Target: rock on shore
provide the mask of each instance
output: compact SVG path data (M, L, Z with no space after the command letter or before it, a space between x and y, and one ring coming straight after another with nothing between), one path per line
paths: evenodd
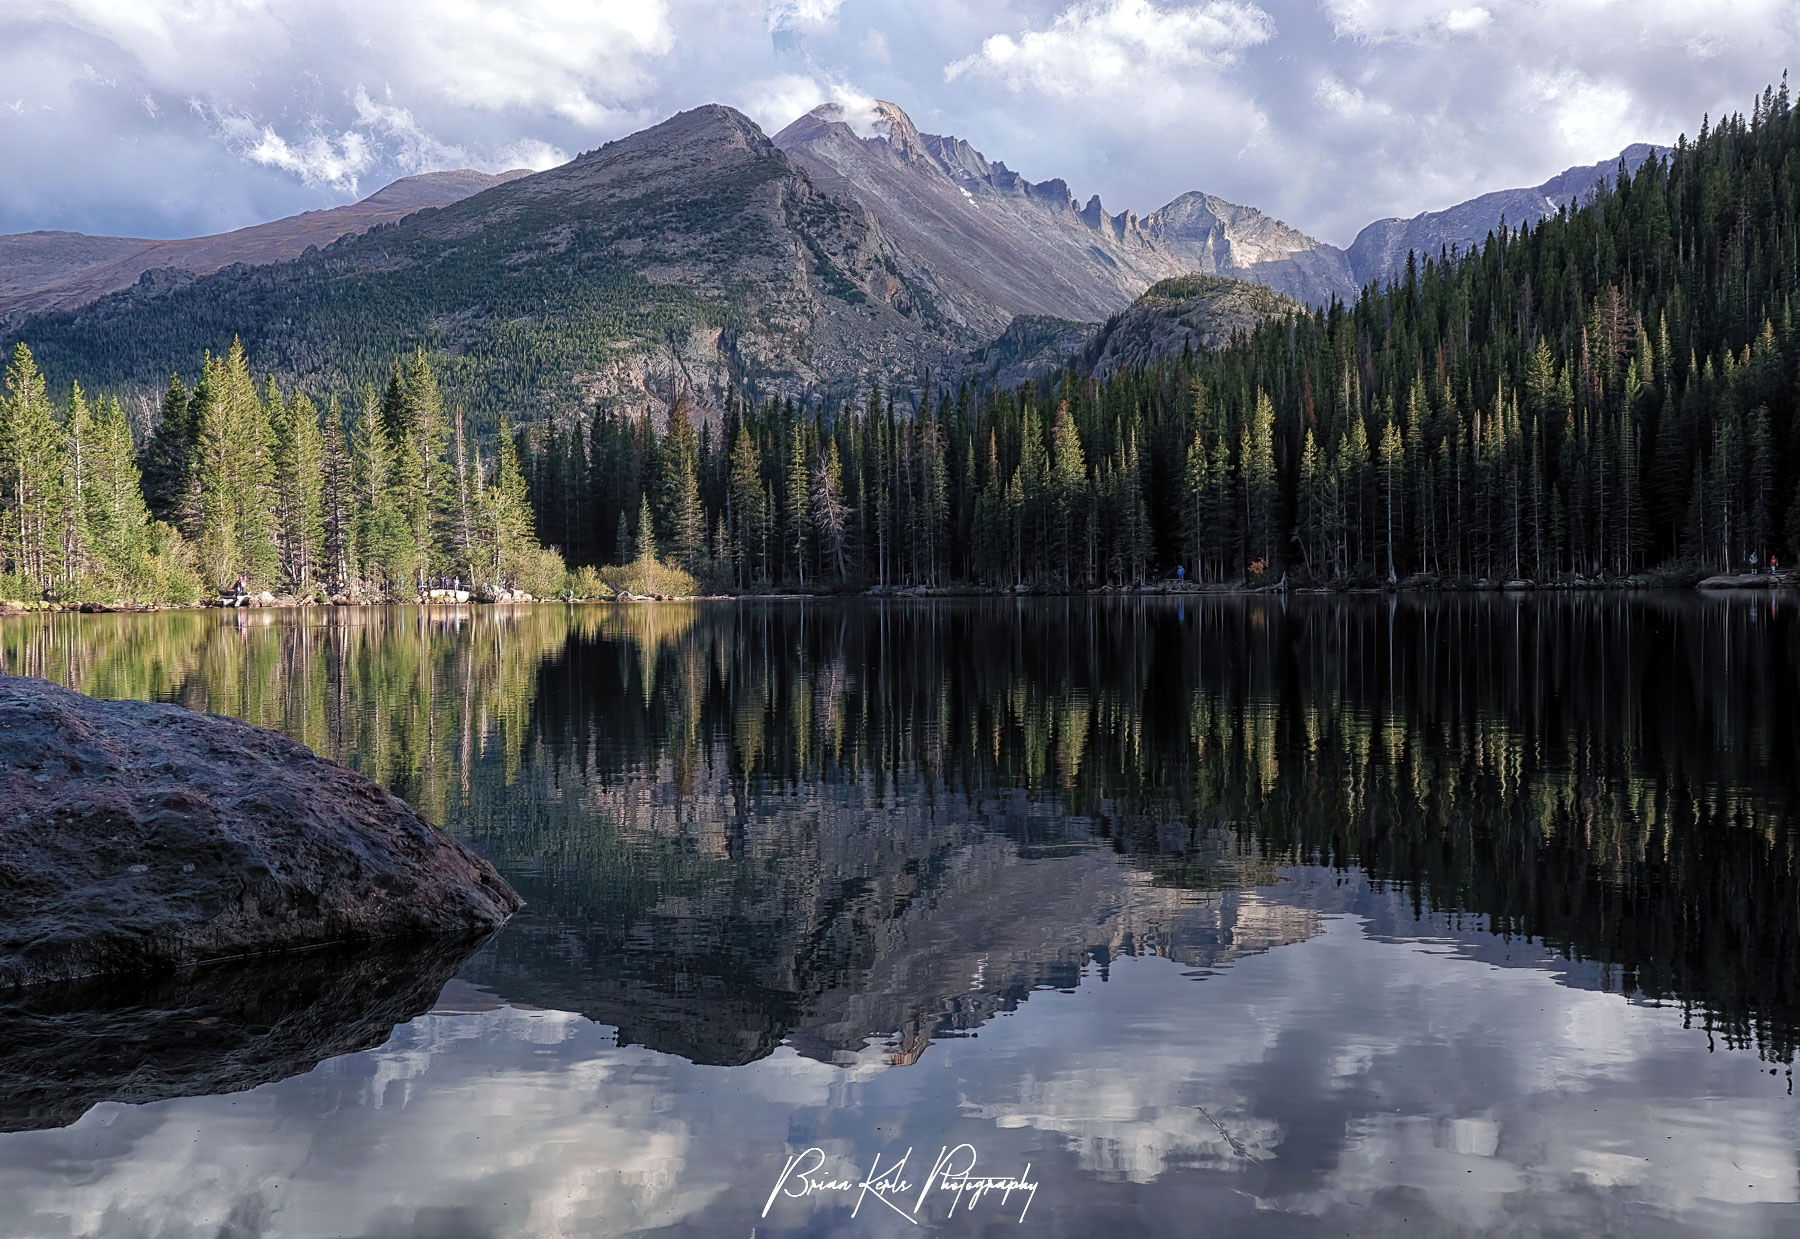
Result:
M0 676L0 989L116 972L166 969L206 961L345 941L470 934L500 926L521 902L493 867L372 782L271 731L169 705L100 701L41 680Z

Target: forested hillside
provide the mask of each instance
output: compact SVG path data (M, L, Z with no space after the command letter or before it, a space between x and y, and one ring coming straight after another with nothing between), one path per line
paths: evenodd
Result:
M135 502L119 410L46 396L25 354L15 360L0 426L0 532L14 591L130 573L86 566L70 538L101 548L122 528L164 572L183 562L214 583L244 569L291 588L324 575L388 588L454 567L517 579L523 569L474 557L470 495L531 493L537 535L575 564L621 563L657 551L721 588L982 584L1075 590L1186 570L1203 582L1610 579L1666 566L1698 573L1800 550L1799 348L1792 299L1800 272L1800 126L1784 85L1661 159L1651 158L1582 208L1492 236L1479 253L1415 259L1401 280L1350 305L1271 318L1222 346L1120 366L1101 378L1072 367L1047 385L874 390L845 403L728 399L721 420L700 424L678 400L663 427L609 402L582 416L542 416L512 439L456 434L424 354L388 384L386 398L353 397L338 415L272 385L258 398L238 350L208 364L193 396L178 388L144 457L151 526ZM292 463L302 442L364 498L342 518L361 533L322 535L297 487L321 466ZM520 523L490 526L489 546L525 547L530 533ZM98 565L131 558L95 551Z
M77 384L63 407L50 398L28 348L19 345L5 373L7 399L0 406L0 598L117 603L195 603L244 577L251 591L273 590L305 599L347 594L362 600L411 599L441 576L460 577L466 588L553 593L566 585L563 561L534 542L525 487L510 435L502 432L491 455L469 441L461 414L447 415L431 365L423 353L392 369L385 393L365 385L349 420L335 396L321 409L305 395L287 398L271 378L260 393L235 342L223 357L205 357L193 390L172 378L155 436L136 454L128 421L115 397L91 407Z

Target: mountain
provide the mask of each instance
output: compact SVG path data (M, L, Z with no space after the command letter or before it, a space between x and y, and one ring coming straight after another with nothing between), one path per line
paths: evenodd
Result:
M1081 209L1062 180L1032 183L958 139L920 133L903 111L891 103L878 103L866 137L852 128L839 104L825 104L777 133L773 141L826 191L852 197L868 209L915 261L938 273L946 286L945 312L991 338L1016 315L1049 315L1094 322L1118 310L1156 279L1178 273L1176 261L1143 233L1133 215L1107 215L1097 197Z
M1390 218L1374 222L1361 230L1346 253L1358 285L1403 277L1409 250L1422 260L1454 246L1463 251L1480 246L1502 218L1513 227L1555 215L1558 209L1586 198L1601 182L1615 179L1621 162L1632 173L1652 154L1663 155L1671 148L1642 143L1627 146L1616 159L1571 168L1536 187L1490 192L1444 210L1422 213L1409 219Z
M1347 302L1355 299L1359 288L1342 252L1336 247L1313 238L1251 207L1232 204L1207 193L1187 192L1146 218L1144 227L1176 260L1182 272L1225 277L1261 284L1287 296L1315 305L1327 305L1333 296Z
M921 133L898 105L877 100L870 115L853 117L842 105L828 102L778 132L774 142L828 191L852 196L874 214L892 237L944 280L951 297L945 311L992 337L1016 314L1093 322L1118 312L1158 280L1191 273L1247 278L1311 303L1353 298L1357 287L1341 252L1249 207L1189 192L1149 216L1106 212L1097 194L1081 207L1062 179L1033 183L958 138Z
M1047 317L1020 315L995 341L970 355L969 372L1004 387L1014 387L1029 379L1043 379L1071 364L1080 372L1103 378L1122 368L1146 365L1160 357L1222 347L1238 336L1248 336L1265 318L1306 312L1305 304L1265 286L1242 280L1194 274L1160 281L1102 324L1085 324Z
M880 102L864 115L826 104L769 138L733 109L709 104L537 174L438 173L404 179L361 202L208 238L162 242L47 232L0 238L0 346L23 338L55 381L150 395L207 351L241 336L254 365L319 394L382 378L393 356L421 346L444 357L447 391L486 427L503 412L523 420L608 400L659 414L685 392L703 417L734 388L798 398L847 396L871 382L914 388L926 376L1023 375L1081 352L1097 368L1225 336L1249 315L1290 312L1292 306L1216 289L1133 307L1160 282L1193 275L1257 283L1305 305L1355 300L1365 282L1393 275L1407 251L1478 242L1499 220L1533 221L1610 175L1614 163L1574 169L1530 190L1500 191L1434 214L1370 225L1345 252L1255 210L1195 190L1144 216L1078 203L1063 180L1031 182L957 138L922 133L898 106ZM1633 167L1655 148L1631 147L1624 158Z
M153 279L68 314L35 316L18 328L49 373L98 385L162 386L168 372L239 335L256 365L320 390L381 376L393 356L419 345L445 355L448 391L484 420L501 411L533 414L611 397L659 408L682 389L709 403L736 383L787 396L856 389L873 376L904 383L930 365L941 371L981 338L938 307L951 299L927 266L893 245L873 216L851 199L824 193L743 115L709 104L550 169L270 266L231 265L194 281Z
M206 275L232 263L267 264L299 257L309 245L324 246L347 234L360 234L424 208L445 206L496 185L530 175L528 169L491 174L466 169L426 173L401 179L355 203L301 214L216 235L172 240L89 236L81 233L46 231L0 236L0 322L34 312L72 309L135 284L145 272L166 267Z
M1636 143L1617 158L1567 170L1539 186L1489 193L1447 209L1368 225L1347 251L1307 235L1256 209L1192 190L1147 215L1107 212L1096 195L1081 207L1062 179L1033 183L959 139L921 132L898 105L877 100L868 114L856 115L838 103L822 104L777 134L774 142L829 192L850 195L876 215L885 230L944 282L951 295L945 311L993 337L1012 316L1094 323L1120 311L1158 280L1192 273L1251 281L1313 306L1356 299L1363 285L1403 274L1407 251L1434 258L1442 247L1479 245L1503 217L1511 224L1535 223L1615 175L1621 159L1631 172L1660 147Z

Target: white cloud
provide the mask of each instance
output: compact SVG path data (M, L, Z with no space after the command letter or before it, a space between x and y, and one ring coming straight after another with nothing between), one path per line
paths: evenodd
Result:
M835 19L845 0L770 0L767 7L766 23L769 32L792 31L816 31L829 27Z
M1214 69L1233 64L1244 50L1274 38L1275 21L1254 4L1220 0L1200 5L1160 8L1146 0L1083 0L1060 13L1046 29L1028 31L1017 37L1000 33L985 39L979 51L950 64L945 79L990 75L1016 91L1028 87L1045 94L1068 97L1140 92L1145 85L1189 69Z
M1484 7L1477 6L1452 10L1444 17L1444 25L1447 30L1457 33L1472 33L1486 27L1492 20L1492 13Z
M316 130L292 141L243 112L220 112L198 99L189 101L191 109L208 117L217 133L238 154L252 162L291 173L309 185L334 188L354 194L358 188L358 179L374 160L366 137L355 131L333 134Z
M752 84L741 99L741 107L767 132L773 134L795 119L824 104L835 104L842 110L842 117L856 132L865 137L877 132L882 124L875 99L845 82L820 74L782 74Z
M423 129L410 110L392 102L391 90L384 101L376 101L360 83L353 93L353 102L358 122L370 131L386 136L395 148L391 157L400 167L411 173L465 166L478 161L463 147L441 141Z
M24 0L23 19L59 23L67 36L105 52L137 77L135 97L174 93L201 100L218 133L242 157L292 173L309 185L354 190L358 175L376 164L402 172L494 163L500 152L526 144L538 159L557 147L545 137L515 129L504 142L480 143L438 136L447 129L481 128L480 114L507 116L511 126L569 122L611 136L643 119L638 108L659 83L655 64L675 46L666 0L311 0L302 17L271 3L194 3L190 0ZM80 62L80 79L112 86L112 66ZM293 87L271 98L266 82L284 77L278 66L287 66ZM305 102L298 126L292 119L296 102ZM246 121L257 133L247 142Z
M1616 53L1634 39L1660 42L1672 38L1691 47L1752 44L1764 38L1770 27L1792 21L1793 7L1787 0L1712 0L1700 10L1689 0L1565 0L1547 5L1539 0L1484 0L1483 4L1446 8L1439 0L1324 0L1321 6L1339 36L1372 43L1398 40L1427 41L1492 29L1506 31L1534 42L1553 30L1599 38L1592 47ZM1541 41L1544 52L1562 50L1579 55L1584 47Z
M373 159L361 134L351 132L335 136L313 135L293 145L269 128L264 127L256 141L247 147L245 154L254 161L295 173L309 184L326 185L355 192L359 175L369 167Z
M496 170L508 171L518 168L528 168L537 172L567 162L570 156L564 150L550 143L535 139L526 139L503 148L499 153L498 164L503 165Z

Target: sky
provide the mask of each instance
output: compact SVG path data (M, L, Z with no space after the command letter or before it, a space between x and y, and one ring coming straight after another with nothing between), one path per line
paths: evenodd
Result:
M286 0L3 0L0 28L0 233L47 229L158 237L201 235L357 199L406 174L453 167L544 168L698 104L721 101L743 110L771 134L819 102L895 101L923 131L955 134L1035 181L1061 176L1080 200L1099 192L1108 210L1150 211L1189 189L1256 206L1319 238L1344 246L1370 220L1444 207L1490 190L1537 184L1569 166L1609 158L1632 141L1672 142L1707 115L1742 109L1800 56L1800 5L1788 0L1199 0Z

